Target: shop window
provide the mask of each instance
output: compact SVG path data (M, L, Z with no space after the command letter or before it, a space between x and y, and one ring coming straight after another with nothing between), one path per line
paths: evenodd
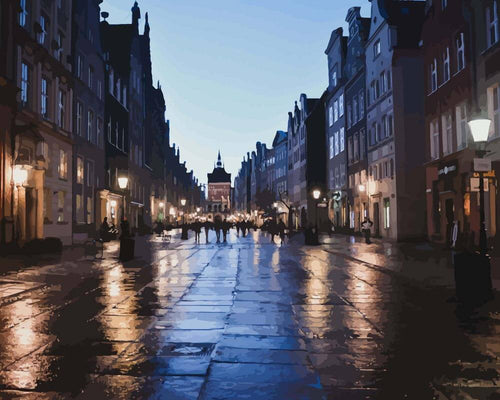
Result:
M388 198L384 198L384 204L383 202L384 212L384 227L385 229L389 229L390 227L390 199Z
M57 194L57 203L58 213L57 222L63 222L65 221L64 217L65 197L65 192L63 191L58 191Z
M84 163L82 158L81 157L77 157L77 180L76 180L78 184L82 184L83 183L84 175Z

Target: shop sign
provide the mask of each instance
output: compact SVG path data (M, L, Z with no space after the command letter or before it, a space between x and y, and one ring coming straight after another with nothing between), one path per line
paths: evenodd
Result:
M320 202L322 203L318 203L317 206L317 207L322 208L327 208L328 204L324 202Z
M438 175L447 175L451 172L455 172L457 170L457 166L455 165L449 165L451 166L446 166L439 170L438 171Z
M486 177L491 178L495 178L495 171L493 170L485 172L484 173L483 171L482 176L486 178ZM476 171L473 175L474 177L479 178L480 174L477 172Z
M474 171L479 172L486 172L491 171L491 159L481 158L474 158Z
M479 192L480 181L479 179L481 178L476 178L472 177L474 178L470 178L470 191L473 192ZM489 190L489 179L487 178L483 178L484 190L486 192L490 191Z

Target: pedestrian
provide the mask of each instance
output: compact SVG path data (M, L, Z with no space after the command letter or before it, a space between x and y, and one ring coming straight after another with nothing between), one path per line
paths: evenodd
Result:
M242 221L241 225L242 235L244 237L246 237L247 222L246 221Z
M195 241L196 243L200 243L201 226L201 222L197 220L196 220L193 225L193 226L195 233Z
M286 227L283 221L281 219L280 222L278 224L278 230L281 241L281 244L284 244L285 242L285 231Z
M209 241L209 232L211 228L211 224L210 221L206 220L204 224L204 229L206 238L206 242L208 245Z
M271 237L271 242L275 243L274 242L274 236L278 234L278 231L276 221L273 219L269 221L267 229Z
M235 225L236 226L237 236L238 237L239 237L239 233L241 224L240 221L237 221Z
M228 219L224 219L224 220L222 223L223 243L227 243L227 234L229 230L230 226L230 223L226 220Z
M216 233L217 243L220 243L220 239L222 226L222 222L220 217L218 216L217 215L214 219L214 228Z
M361 226L365 237L365 240L366 244L371 244L370 235L371 237L371 227L373 226L373 222L367 217L366 217Z

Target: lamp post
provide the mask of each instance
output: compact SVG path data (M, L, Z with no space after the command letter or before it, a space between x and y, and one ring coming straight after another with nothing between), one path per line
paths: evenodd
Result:
M183 197L180 201L183 209L182 220L181 239L182 240L186 240L188 239L188 235L187 228L185 225L185 207L187 200L184 198Z
M315 244L319 244L319 240L318 223L318 207L319 199L321 195L321 191L318 189L314 189L312 193L313 197L315 201L315 235L314 240Z
M488 250L485 219L484 184L484 179L483 172L492 169L488 163L481 162L481 158L486 154L485 148L489 133L491 122L489 119L475 119L468 123L475 145L478 158L474 159L474 170L479 173L479 202L480 212L479 253L463 252L454 255L454 260L456 291L458 299L463 302L473 304L479 304L492 298L491 266Z
M118 182L119 188L123 191L122 198L122 220L126 219L125 218L125 203L126 199L125 194L125 189L127 188L128 184L128 176L124 175L123 175L119 177L118 178Z
M476 119L468 122L476 147L476 151L481 159L485 153L484 149L479 149L480 147L484 147L488 138L491 120L487 119ZM484 184L483 171L479 171L480 179L479 185L480 205L480 234L479 241L480 253L483 255L487 255L487 239L485 222L484 189Z

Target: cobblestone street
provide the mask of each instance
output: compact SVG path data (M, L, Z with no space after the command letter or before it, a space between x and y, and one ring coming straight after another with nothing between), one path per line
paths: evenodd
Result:
M324 246L305 247L298 236L284 245L270 243L270 238L256 231L242 239L232 231L227 244L204 243L197 245L191 239L182 243L177 234L171 244L138 237L136 247L141 249L134 260L123 264L116 259L117 243L108 244L103 260L87 260L78 247L31 263L25 258L2 259L0 269L0 398L44 399L59 398L103 399L347 399L500 399L500 320L498 299L475 311L463 309L454 302L453 269L434 249L377 243L369 247L349 237L324 238Z

